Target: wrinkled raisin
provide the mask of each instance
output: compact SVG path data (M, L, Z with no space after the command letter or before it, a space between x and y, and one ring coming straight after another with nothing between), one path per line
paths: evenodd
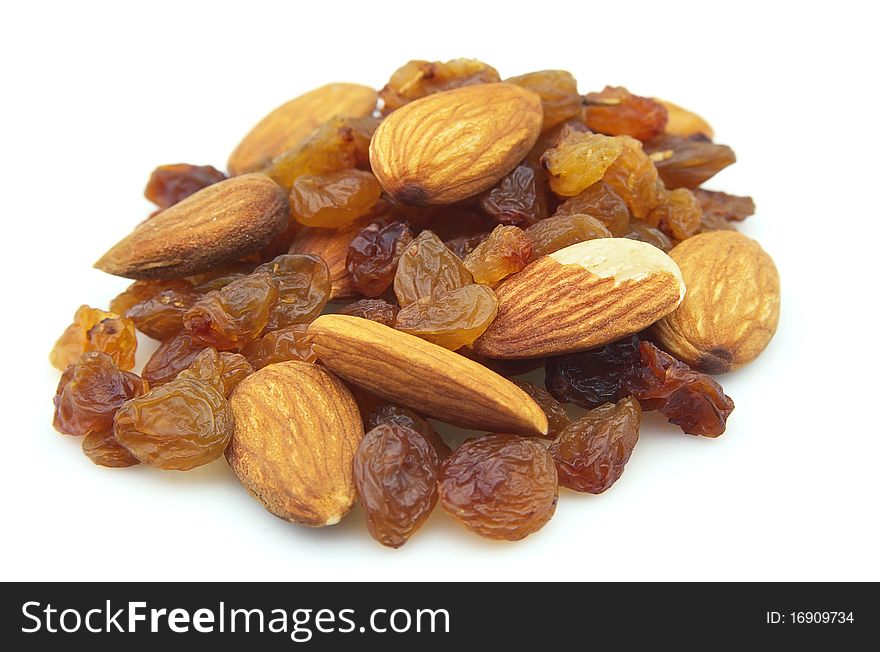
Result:
M290 196L291 216L300 224L312 227L343 228L348 226L371 211L379 199L381 188L375 177L369 172L358 170L344 170L320 175L304 175L297 178L293 185Z
M599 182L592 185L579 194L569 198L558 207L553 216L581 214L591 216L604 224L614 237L623 237L628 231L630 219L629 210L625 201L604 182Z
M639 338L633 335L591 351L575 353L548 358L546 362L545 387L556 399L565 403L574 403L588 409L592 409L604 403L615 403L629 394L624 385L624 377L639 358Z
M606 170L603 180L627 205L632 216L639 219L644 219L658 202L658 171L652 160L644 151L641 142L628 136L621 136L616 138L623 145L620 155Z
M482 283L488 285L494 285L509 275L519 271L528 263L532 255L532 243L528 236L518 227L500 225L468 255L463 260L464 265L471 273L475 283Z
M253 372L254 368L244 356L236 353L224 352L220 353L212 348L208 348L195 357L189 367L178 374L176 379L190 379L202 382L212 387L224 396L229 397L234 389L242 380Z
M360 442L354 458L353 477L359 500L365 514L370 535L384 545L395 548L402 546L425 521L435 507L438 497L439 460L433 448L421 434L405 426L397 424L382 424L368 431Z
M317 358L306 335L307 325L301 324L268 332L260 338L250 343L242 350L242 354L246 357L254 369L260 369L270 364L292 360L297 360L305 362L314 362Z
M554 514L558 496L557 472L552 458L543 445L533 439L502 434L495 434L465 442L442 464L440 476L440 501L447 513L470 530L487 538L507 540L520 540L542 528Z
M224 396L207 384L192 379L176 379L141 396L128 401L116 412L114 430L117 441L142 462L162 469L187 470L206 464L221 456L232 434L233 426L232 412Z
M143 280L134 282L110 302L110 312L123 316L127 316L127 311L135 305L151 298L165 290L193 291L193 285L185 279L178 279L174 280Z
M550 186L555 194L565 197L575 196L602 179L606 172L623 151L623 140L598 134L569 131L564 134L556 145L546 150L540 159L548 173Z
M454 253L457 257L463 261L474 249L490 235L490 232L483 232L470 235L463 235L443 241L447 248Z
M398 311L398 307L382 299L364 299L352 303L340 309L339 313L341 314L359 317L367 319L389 326L393 326Z
M194 339L190 332L184 331L162 343L154 352L143 367L142 376L144 380L148 382L150 387L155 387L173 380L179 373L190 366L195 358L208 346Z
M124 402L143 393L144 389L141 379L133 373L120 370L109 355L99 352L86 352L64 372L58 385L54 399L54 412L53 427L64 434L82 436L94 432L104 432L112 429L114 414Z
M514 379L512 382L519 387L535 401L547 417L549 427L546 437L552 439L556 437L562 429L568 425L570 420L563 405L558 401L546 390L527 381L518 379Z
M223 350L237 349L259 336L268 322L269 316L278 301L279 292L276 285L268 273L251 274L236 280L219 290L211 291L194 304L184 315L183 319L185 328L195 338L207 345Z
M737 160L731 147L713 143L708 137L697 135L687 138L666 134L659 137L646 144L646 151L650 153L660 177L667 187L671 189L683 187L694 189Z
M543 70L510 78L504 81L523 87L536 93L540 96L543 110L543 129L547 130L569 119L579 116L582 109L582 98L578 92L576 79L569 72L560 70Z
M73 321L56 342L50 354L50 363L61 371L77 361L81 354L88 351L98 351L108 354L120 369L129 370L134 367L137 339L134 325L129 319L84 305L76 311Z
M662 191L659 196L659 202L651 211L646 219L648 224L657 228L674 240L681 241L695 234L701 225L702 217L702 210L698 201L690 190L682 188L669 191Z
M267 274L277 289L277 303L272 307L265 325L266 330L275 330L296 324L310 322L318 316L328 301L331 288L329 270L326 264L320 257L309 254L284 254L256 268L254 275Z
M395 328L451 350L472 344L489 326L497 314L498 302L493 291L488 286L477 284L468 284L441 294L426 296L401 308L395 320Z
M585 415L569 424L550 445L549 450L556 464L560 485L576 491L597 494L604 492L621 476L638 440L642 413L638 401L630 397L623 399L616 404L606 403L592 410Z
M376 297L384 293L393 282L400 257L413 240L413 236L406 222L395 221L387 224L377 223L371 224L363 229L352 239L348 250L346 266L355 290L368 297Z
M424 437L433 447L440 461L446 459L452 452L450 448L427 420L407 408L391 404L385 404L377 407L370 412L365 421L365 429L369 430L383 424L401 425L416 431Z
M198 166L187 164L171 164L157 167L152 173L144 192L145 197L157 206L160 211L166 209L202 189L225 179L226 175L212 166Z
M723 391L720 385L707 375L693 370L685 364L659 349L649 342L644 341L640 344L638 362L627 372L624 382L628 391L641 402L643 408L647 410L656 409L672 423L678 425L687 434L717 437L725 432L727 419L734 408L734 403Z
M628 233L626 233L624 237L648 243L668 253L673 248L674 244L668 236L658 229L649 225L641 220L631 220Z
M494 68L482 62L471 59L456 59L445 62L431 62L413 59L395 71L384 88L379 93L379 97L384 101L383 113L387 114L408 103L434 93L470 85L496 82L500 81L500 76Z
M543 170L535 167L526 161L516 167L492 188L479 197L480 208L497 222L519 226L526 226L546 217L548 213L546 190L546 180Z
M592 239L613 237L611 233L605 225L598 219L588 215L578 214L555 215L529 227L524 232L532 243L533 251L533 259L549 254L574 244Z
M741 221L755 213L755 203L751 197L743 196L738 196L717 191L713 191L697 188L691 191L697 199L703 211L704 217L713 218L717 217L729 221Z
M183 330L183 316L202 295L190 290L166 289L132 306L126 314L134 323L137 329L152 338L159 340L166 340Z
M442 294L473 282L472 276L459 258L432 232L427 230L421 232L417 238L406 248L399 260L394 280L394 291L399 303L402 308L418 299Z
M613 136L627 135L643 141L651 139L663 132L668 120L667 110L661 103L650 98L633 95L626 88L606 86L604 90L598 93L590 93L585 96L585 120L588 127L593 131Z
M92 432L85 436L82 442L82 452L96 465L114 468L122 468L129 467L139 464L139 460L135 457L117 441L112 429L101 432Z

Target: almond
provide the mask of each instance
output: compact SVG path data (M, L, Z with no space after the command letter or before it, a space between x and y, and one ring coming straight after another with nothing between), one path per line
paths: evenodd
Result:
M598 347L642 330L676 308L686 292L681 273L673 260L661 250L646 243L622 238L602 238L575 244L540 258L504 281L495 289L499 304L498 316L472 347L477 353L491 358L524 358L556 355Z
M546 434L548 427L546 416L533 399L511 382L479 364L460 355L416 337L366 319L340 315L324 315L315 320L309 328L314 350L323 364L345 379L380 397L415 410L421 414L463 427L510 433L531 434Z
M322 86L285 103L268 114L243 138L230 157L227 165L230 175L237 175L262 169L276 156L294 147L320 124L336 116L359 117L370 115L376 106L378 95L374 89L361 85L346 83L336 83Z
M222 181L199 191L137 226L133 232L115 245L94 264L96 268L114 275L137 279L170 279L204 272L225 262L237 260L266 246L288 223L288 202L286 192L268 177L256 173Z
M780 279L773 260L755 241L736 231L716 231L697 235L684 241L673 249L670 255L680 268L688 288L687 296L678 308L655 324L653 332L662 347L694 368L707 373L722 373L742 366L753 360L764 350L776 331L780 309Z
M354 454L363 435L362 421L355 402L345 385L326 369L310 363L291 361L266 366L239 383L230 400L235 426L232 439L226 450L226 458L242 485L272 513L288 521L314 527L336 524L353 507L355 496L352 469Z
M370 147L370 162L374 173L387 193L400 202L415 205L452 203L475 195L493 186L519 163L534 145L542 127L542 109L540 97L535 93L511 84L493 83L468 86L434 94L412 102L393 112L383 121L373 136Z

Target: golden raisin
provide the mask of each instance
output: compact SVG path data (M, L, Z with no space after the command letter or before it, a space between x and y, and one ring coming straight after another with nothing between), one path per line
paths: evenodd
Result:
M122 468L129 467L139 464L139 460L135 457L117 441L112 429L101 432L92 432L85 436L82 442L82 451L95 465L114 468Z
M189 367L178 374L176 379L190 379L202 382L212 387L228 398L237 385L246 377L252 373L254 369L248 360L242 355L236 353L226 352L219 353L214 348L207 348L195 357Z
M401 308L395 322L395 328L419 337L450 350L454 350L473 343L488 327L497 314L498 302L493 291L487 285L469 284L440 294L425 296Z
M650 157L643 150L641 142L628 136L620 136L616 138L623 146L619 156L605 172L603 180L627 205L632 216L639 219L644 219L658 202L658 171Z
M651 156L659 176L668 188L673 189L681 187L696 188L722 170L736 161L736 156L730 147L714 143L708 138L700 134L686 138L669 134L664 134L646 144L646 150Z
M630 219L629 210L625 201L606 184L600 181L592 185L582 192L565 200L557 209L553 216L579 214L588 215L602 222L608 229L614 237L621 237L627 233Z
M305 362L314 362L316 358L306 334L307 324L299 324L268 332L260 338L250 343L242 350L242 354L246 357L255 370L260 369L270 364L292 360L299 360Z
M548 213L546 188L547 182L544 170L527 162L522 162L492 188L480 196L479 203L481 209L499 223L520 226L532 224L546 217Z
M524 233L532 243L534 258L549 254L576 243L592 239L612 237L611 233L601 221L589 215L575 214L561 214L545 219L527 228Z
M387 224L379 223L370 224L357 233L350 243L347 255L346 266L355 290L368 297L376 297L384 293L393 282L400 257L414 239L407 222L394 221Z
M560 70L543 70L507 79L505 81L522 87L537 93L541 99L543 111L543 129L547 130L569 119L577 117L581 112L583 99L578 92L576 79L569 72Z
M132 306L125 315L134 322L137 329L150 337L161 341L168 339L183 330L183 316L202 295L190 290L166 289Z
M143 379L148 382L150 387L155 387L173 380L180 372L189 367L194 359L208 346L197 340L187 331L183 331L162 343L147 361L142 372Z
M566 427L570 422L569 418L563 405L557 400L546 390L527 381L519 379L515 379L511 381L529 395L538 405L547 416L549 429L545 437L552 439L556 437L562 429Z
M532 255L532 242L519 227L499 225L493 232L470 252L463 261L464 265L473 275L474 282L489 285L494 285L509 275L519 271L528 263Z
M339 313L341 314L359 317L371 320L392 327L399 309L398 307L382 299L364 299L352 303L340 309Z
M310 254L283 254L255 268L254 277L265 273L277 289L277 301L270 310L264 329L271 331L301 323L309 323L319 315L329 299L331 290L329 269L321 257Z
M225 179L226 175L212 166L198 166L187 164L170 164L157 167L152 173L144 192L144 196L158 207L159 211L166 209L202 189Z
M134 367L137 342L134 324L128 319L112 313L82 305L76 312L73 321L56 342L50 354L50 362L58 369L63 371L70 365L76 362L82 353L89 351L98 351L108 354L120 369L129 370Z
M391 404L385 404L377 407L370 412L365 420L365 429L369 430L381 424L401 425L416 431L424 437L433 447L440 461L445 459L453 452L427 420L407 408Z
M701 225L702 217L702 210L696 198L690 190L683 188L679 188L669 191L662 191L659 196L659 202L648 215L646 223L657 228L674 240L681 241L695 234Z
M547 149L541 157L541 161L548 173L550 186L555 194L565 197L575 196L602 179L606 172L623 151L624 142L619 139L597 134L569 131L564 134L556 145Z
M459 258L432 232L427 230L421 232L417 238L409 245L400 258L394 280L394 291L399 303L402 308L418 299L442 294L473 282L472 276Z
M614 136L627 135L642 141L651 139L663 132L668 120L667 111L663 105L654 99L633 95L626 88L606 86L604 90L598 93L590 93L585 96L585 122L592 131Z
M383 113L387 114L414 100L439 92L469 85L496 82L500 81L500 76L495 69L482 62L471 59L456 59L446 62L431 62L420 60L412 60L394 72L385 87L379 93L379 97L384 101Z
M304 175L296 179L290 194L291 216L300 224L312 227L345 228L370 211L378 201L381 193L381 187L375 177L369 172L353 169L318 175Z

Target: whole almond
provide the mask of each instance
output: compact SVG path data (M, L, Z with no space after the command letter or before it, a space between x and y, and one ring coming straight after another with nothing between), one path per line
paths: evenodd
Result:
M334 83L317 88L283 104L264 117L242 140L231 155L227 165L230 176L261 170L276 156L295 146L319 125L335 116L360 117L370 115L376 106L378 95L374 89L357 84L343 83Z
M780 284L778 272L772 259L755 241L736 231L715 231L694 236L677 245L669 254L680 268L688 288L687 296L678 308L655 324L653 332L662 347L694 368L707 373L722 373L742 366L753 360L764 350L776 331L780 309Z
M363 434L362 421L355 402L345 385L329 371L311 363L291 361L267 366L249 376L238 385L230 400L235 426L232 439L226 450L226 458L242 485L272 513L290 522L315 527L336 524L351 509L355 499L352 466L355 452Z
M680 271L673 260L661 250L649 244L623 238L602 238L575 244L540 258L504 281L495 290L499 303L498 316L472 347L478 354L495 358L524 358L558 355L597 347L642 330L676 308L684 297L685 288Z
M412 102L393 112L383 121L373 136L370 147L370 162L374 173L387 193L399 202L415 205L452 203L475 195L493 186L522 160L534 144L541 130L543 109L538 94L511 84L493 83L468 86L434 94Z
M93 266L108 273L134 279L173 279L206 271L222 263L237 260L266 246L288 223L288 202L286 192L265 175L251 174L222 181L199 191L142 223L101 257Z
M414 336L366 319L340 315L322 315L310 325L308 332L312 337L313 347L321 362L343 378L378 396L415 410L420 413L462 427L523 434L546 434L548 426L545 414L525 392L511 382L479 364L460 355Z

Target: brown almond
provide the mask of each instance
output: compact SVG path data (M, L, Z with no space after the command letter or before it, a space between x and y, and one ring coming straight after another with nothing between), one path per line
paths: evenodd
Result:
M374 89L362 85L347 83L334 83L317 88L283 104L264 117L242 140L229 158L228 169L230 175L238 175L262 169L276 156L294 147L320 124L336 116L359 117L370 115L376 106L378 95Z
M542 105L537 94L512 84L493 83L468 86L434 94L407 104L391 113L376 130L370 145L370 162L374 173L387 193L400 202L413 205L452 203L475 195L493 186L522 160L537 140L542 126Z
M680 268L688 290L686 297L678 308L655 324L652 330L659 344L666 350L694 368L707 373L722 373L742 366L755 359L764 350L776 331L780 312L780 279L773 260L757 242L736 231L715 231L694 236L677 245L669 254Z
M308 332L312 337L314 350L323 364L345 379L380 397L415 410L421 414L463 427L529 435L546 434L548 427L547 417L531 397L511 382L479 364L460 355L414 336L366 319L341 315L322 315L309 326Z
M649 244L624 238L600 238L576 244L540 258L504 281L495 290L499 305L497 317L471 348L480 355L501 359L552 356L597 347L642 330L676 308L685 294L681 273L673 260L661 250Z
M288 201L286 192L268 177L257 173L224 180L199 191L142 223L101 257L93 266L108 273L134 279L170 279L204 272L226 262L237 260L266 246L288 223Z
M363 434L362 421L355 402L345 385L328 370L310 363L291 361L267 366L244 379L235 390L230 400L235 426L231 441L226 450L226 458L243 486L273 514L291 522L314 527L321 527L338 523L354 504L355 496L352 468L354 456Z

